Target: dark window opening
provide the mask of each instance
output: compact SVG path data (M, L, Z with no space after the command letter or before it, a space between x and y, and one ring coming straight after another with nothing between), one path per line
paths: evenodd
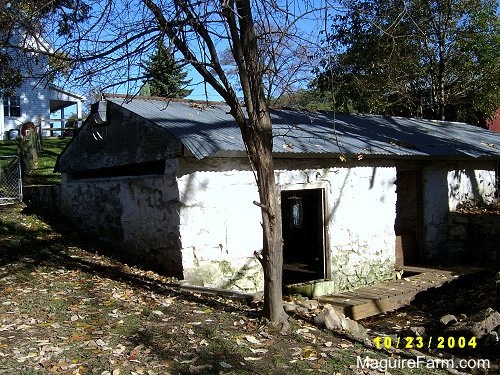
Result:
M326 278L325 263L325 229L323 189L303 189L305 190L282 191L281 196L282 225L283 239L283 281L284 285L322 279Z
M74 180L83 179L92 179L99 178L120 177L139 176L152 175L163 175L165 171L165 160L159 160L157 161L153 161L134 164L121 166L103 168L69 173L70 178Z
M18 96L8 96L3 98L4 114L4 116L11 117L21 117L20 97Z

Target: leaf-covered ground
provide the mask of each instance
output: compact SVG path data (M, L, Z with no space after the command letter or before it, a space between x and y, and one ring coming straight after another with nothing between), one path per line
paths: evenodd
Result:
M82 242L70 229L59 222L47 223L21 205L0 207L0 374L302 374L306 373L345 374L379 374L377 370L361 370L356 367L356 356L388 359L386 354L359 344L335 333L320 330L302 321L294 321L289 334L283 335L260 318L259 309L235 300L181 291L171 286L169 279L122 264L108 257L97 255L91 243ZM440 373L429 369L399 371L391 369L389 373Z

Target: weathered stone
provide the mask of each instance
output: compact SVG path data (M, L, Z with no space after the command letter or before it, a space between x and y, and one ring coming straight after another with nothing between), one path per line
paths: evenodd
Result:
M332 330L342 330L356 338L361 339L365 339L367 336L367 330L360 324L355 321L348 318L343 314L335 310L331 305L328 304L323 307L323 309L314 319L315 325L322 328L326 328Z
M494 331L491 331L486 337L484 343L485 346L490 346L499 345L500 341L500 338L498 332Z
M310 310L314 310L318 308L319 306L319 304L317 300L300 300L302 301L297 301L298 305L306 308Z
M358 339L364 340L368 337L367 330L360 324L355 321L348 318L347 317L347 321L349 326L348 333L349 333L354 337Z
M251 302L254 303L258 303L263 301L264 299L264 293L263 291L259 291L253 294L252 293L252 298Z
M478 339L482 339L497 328L500 324L500 313L490 308L481 311L470 316L467 320L455 323L444 330L446 334L457 336L475 337Z
M420 336L424 336L426 331L425 328L426 327L418 326L416 327L411 327L410 326L409 331L413 333L413 335L418 337Z
M338 312L330 305L326 304L321 312L314 318L314 322L316 326L333 330L345 330L349 327L346 318L342 313Z
M442 317L441 316L440 323L443 324L445 326L449 326L452 324L456 323L458 320L456 316L449 314L446 315Z
M286 313L291 314L295 313L297 309L298 306L295 303L291 302L285 302L283 306Z
M297 306L296 311L299 315L307 315L310 311L307 307L299 306Z

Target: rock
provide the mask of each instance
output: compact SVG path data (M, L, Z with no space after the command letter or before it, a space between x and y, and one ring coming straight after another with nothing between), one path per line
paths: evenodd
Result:
M446 328L444 332L449 335L457 336L474 337L481 339L485 337L497 328L500 324L500 313L499 313L491 308L486 309L472 315L466 320L455 323Z
M424 336L424 335L426 331L425 327L419 326L415 327L410 327L405 329L400 332L400 336L405 337L415 337Z
M491 346L498 345L500 341L500 338L498 332L494 331L492 331L485 337L484 344L486 346Z
M296 311L298 306L295 303L291 302L285 302L283 305L285 312L289 314L294 314Z
M356 338L364 340L368 336L367 331L364 327L355 321L348 318L343 314L337 311L330 305L326 304L323 309L314 319L314 324L319 327L328 329L333 330L342 330Z
M456 316L449 314L448 314L440 318L440 323L447 327L457 322L458 320Z
M461 315L460 313L458 317L459 321L463 321L467 319L468 317L467 315L462 313Z
M347 318L347 320L349 327L348 332L354 337L361 340L365 340L368 336L367 330L360 324L353 320Z
M319 306L319 304L317 300L299 300L301 301L297 301L298 305L306 308L310 310L314 310L318 308Z
M417 337L424 336L426 331L425 327L419 326L417 327L410 327L409 330Z
M264 298L264 293L262 290L251 295L250 301L248 302L255 304L259 304L257 303L263 302Z
M316 326L333 330L346 330L348 327L347 319L342 313L338 312L330 305L326 304L321 312L314 318L314 322Z
M306 315L311 311L307 308L302 306L298 306L296 310L296 312L300 315Z

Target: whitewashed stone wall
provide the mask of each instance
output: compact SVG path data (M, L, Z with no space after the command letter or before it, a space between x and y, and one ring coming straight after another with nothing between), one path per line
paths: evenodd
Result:
M178 177L181 207L180 214L180 231L182 243L182 254L185 277L191 282L199 282L206 286L231 288L237 290L251 291L262 289L263 278L261 268L252 253L261 250L262 237L260 209L251 202L258 199L257 189L253 175L244 159L210 159L203 161L184 162L180 169L182 175ZM396 197L395 186L396 168L392 165L365 162L356 164L327 161L318 169L318 161L276 159L276 178L279 189L324 188L326 193L327 240L332 278L335 290L342 290L393 277L395 260L395 241L394 228Z
M253 254L262 247L261 212L252 202L258 199L257 186L247 160L242 158L212 158L199 161L192 158L166 161L166 171L164 176L121 177L89 180L69 180L64 176L61 198L62 213L73 220L76 225L124 252L125 256L136 262L200 285L250 292L263 289L262 268ZM276 178L278 190L324 189L325 193L327 257L333 291L345 290L394 277L395 260L396 176L396 167L392 162L360 161L343 162L331 160L289 160L276 158ZM436 162L423 167L422 177L425 247L430 257L442 254L447 237L447 225L448 213L454 211L460 204L494 201L495 181L494 163L484 162L480 163Z
M362 161L344 163L338 162L336 166L329 165L322 169L300 166L305 170L285 170L282 162L277 164L277 183L283 188L288 185L294 188L307 187L324 187L326 192L327 241L330 253L331 278L334 283L334 290L345 290L377 281L389 279L394 276L395 256L395 237L394 230L396 199L395 181L396 177L396 170L393 164Z
M446 246L448 227L448 212L454 212L461 205L465 204L476 205L480 203L492 203L495 199L496 182L495 166L494 162L437 162L423 168L423 189L424 227L426 254L429 258L443 256Z
M191 283L214 287L243 291L255 291L263 289L263 281L262 268L253 253L262 249L262 235L260 209L252 203L259 199L253 174L244 160L234 159L209 159L199 161L191 160L184 160L181 165L180 174L177 180L181 205L180 214L180 232L182 244L182 256L185 279Z
M136 263L182 278L182 262L180 256L178 201L179 193L175 179L175 174L178 167L177 160L167 161L165 176L144 176L73 180L69 180L63 175L61 199L62 214L83 230L96 236L101 242L108 243L111 249L118 249L127 258Z

